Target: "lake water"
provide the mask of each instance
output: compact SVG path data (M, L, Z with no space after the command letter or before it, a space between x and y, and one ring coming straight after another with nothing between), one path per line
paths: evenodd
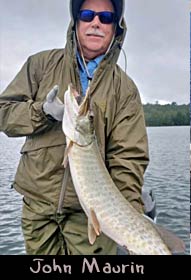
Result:
M190 131L189 127L155 127L151 128L147 128L149 141L150 153L150 164L145 174L145 188L152 188L156 199L157 209L157 223L161 224L175 233L185 241L186 247L186 254L190 254L190 239L189 235L190 229L190 159L189 155ZM24 140L23 138L9 138L0 132L0 255L18 255L25 254L24 244L21 229L21 210L22 198L11 186L20 156L19 152Z

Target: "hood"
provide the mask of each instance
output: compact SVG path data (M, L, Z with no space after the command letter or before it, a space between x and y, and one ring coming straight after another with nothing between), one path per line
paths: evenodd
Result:
M124 15L125 4L125 0L111 0L112 3L116 12L117 18L117 33L118 35L122 33L123 31L123 26L122 22ZM70 0L70 11L71 17L75 24L75 22L77 17L78 11L79 11L81 6L84 1L85 0Z
M123 45L127 29L124 17L124 0L117 1L111 0L111 1L115 2L118 8L117 11L119 19L117 31L115 35L115 38L111 47L109 51L105 57L107 60L109 67L112 65L116 64L120 54L122 46ZM70 0L70 6L71 20L67 33L67 41L65 47L65 54L69 54L68 55L70 58L69 62L72 63L72 59L71 58L76 56L77 45L76 36L76 28L75 19L79 9L81 5L84 0Z

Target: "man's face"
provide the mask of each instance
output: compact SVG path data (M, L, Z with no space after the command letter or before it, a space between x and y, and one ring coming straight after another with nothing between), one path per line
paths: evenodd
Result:
M91 22L86 22L79 20L77 26L78 37L85 59L88 60L92 59L106 52L109 46L111 41L114 34L114 24L112 23L108 24L104 24L100 22L99 17L98 18L97 14ZM91 10L96 12L107 11L114 12L114 9L112 4L110 0L85 0L82 5L80 10L85 10L83 9Z

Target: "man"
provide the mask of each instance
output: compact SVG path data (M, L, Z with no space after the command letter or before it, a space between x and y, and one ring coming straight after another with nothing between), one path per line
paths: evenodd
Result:
M29 57L21 70L0 97L0 130L5 132L9 137L17 137L26 136L26 141L21 151L22 154L13 185L16 190L24 196L23 203L22 224L27 254L50 254L91 255L95 254L106 255L116 255L116 244L102 233L93 245L89 244L87 233L87 219L80 205L69 174L68 178L62 164L66 143L61 124L64 111L64 94L71 82L82 98L89 87L90 99L90 105L94 115L94 126L100 151L113 180L124 196L138 211L143 212L143 203L141 199L141 190L143 183L143 175L148 163L148 149L143 110L138 91L134 83L120 68L116 63L125 37L126 27L123 15L125 1L111 0L94 0L70 1L71 21L68 31L65 49L56 49L39 53Z

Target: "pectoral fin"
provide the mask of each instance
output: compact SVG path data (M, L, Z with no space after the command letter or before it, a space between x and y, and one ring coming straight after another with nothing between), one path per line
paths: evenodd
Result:
M70 151L71 147L72 149L73 143L74 142L70 141L68 146L67 146L65 150L64 159L62 164L62 166L63 164L65 169L68 163L68 155Z

